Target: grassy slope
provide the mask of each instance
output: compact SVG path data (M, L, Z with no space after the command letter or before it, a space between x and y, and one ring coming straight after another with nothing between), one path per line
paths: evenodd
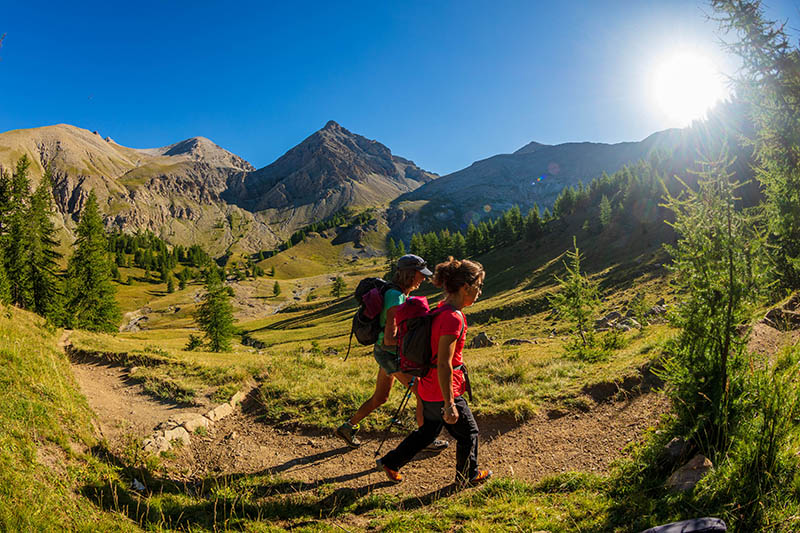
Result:
M167 295L162 284L137 283L121 290L121 299L147 305L154 311L145 331L110 336L82 334L72 336L76 345L90 350L141 353L163 350L174 364L163 365L155 374L195 391L221 386L220 369L227 368L227 384L249 374L267 377L262 386L266 416L272 421L324 427L333 425L373 392L375 370L370 347L355 345L348 361L341 360L347 349L351 316L355 307L350 297L332 299L327 288L328 278L340 273L351 291L363 276L383 274L383 260L342 261L341 248L320 237L314 237L264 262L297 266L303 277L292 278L275 268L284 292L277 298L271 297L271 277L241 282L256 287L267 303L291 302L291 291L314 287L315 301L296 300L280 312L238 324L241 330L268 347L259 350L236 343L231 355L184 350L190 334L198 334L192 321L193 297L201 287L196 284ZM511 247L498 249L480 258L488 272L483 298L465 312L470 324L468 339L482 331L502 342L511 338L533 339L537 343L470 350L468 357L477 394L473 407L479 416L509 416L522 421L544 405L582 408L589 399L584 393L598 384L617 382L639 373L639 369L660 353L659 344L672 333L664 326L651 327L644 333L627 333L627 345L605 361L590 364L563 354L565 327L551 317L547 297L554 289L553 275L563 273L562 254L571 244L572 229L568 225L536 243L520 242ZM645 245L638 248L622 237L624 227L597 237L578 230L578 242L586 255L585 268L600 281L606 293L603 312L622 309L636 291L643 291L649 304L668 294L662 254ZM365 420L366 427L378 427L386 422L387 412ZM419 292L434 301L441 296L428 284ZM317 265L312 271L305 268L303 261ZM316 275L319 270L328 270L325 276Z
M66 358L57 346L59 332L50 331L39 317L14 308L4 307L0 311L0 452L0 529L8 531L99 530L137 530L131 522L117 514L99 510L77 494L81 488L105 479L115 478L117 473L84 452L96 444L91 427L92 414L76 386Z

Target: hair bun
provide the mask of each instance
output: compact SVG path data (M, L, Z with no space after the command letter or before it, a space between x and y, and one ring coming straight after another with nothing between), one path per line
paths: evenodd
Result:
M447 260L437 265L431 282L438 288L442 288L449 293L456 293L463 285L472 285L483 271L482 264L469 260L456 260L450 255Z

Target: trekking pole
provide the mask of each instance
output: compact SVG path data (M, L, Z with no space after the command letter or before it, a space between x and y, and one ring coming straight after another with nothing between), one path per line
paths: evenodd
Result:
M398 408L390 420L383 437L377 449L374 453L374 456L378 456L383 445L388 437L388 433L391 428L391 426L397 422L400 414L407 404L410 398L416 377L410 381L410 382Z

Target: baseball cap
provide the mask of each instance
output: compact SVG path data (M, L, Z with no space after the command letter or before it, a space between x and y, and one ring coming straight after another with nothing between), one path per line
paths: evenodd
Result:
M416 270L427 276L431 276L432 272L428 269L425 261L419 256L412 254L408 254L398 258L397 265L398 270Z

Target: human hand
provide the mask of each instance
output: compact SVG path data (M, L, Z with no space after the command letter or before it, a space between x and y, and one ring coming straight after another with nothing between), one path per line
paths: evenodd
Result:
M459 414L454 403L449 405L451 406L442 408L442 414L444 422L451 424L455 424L459 418Z

